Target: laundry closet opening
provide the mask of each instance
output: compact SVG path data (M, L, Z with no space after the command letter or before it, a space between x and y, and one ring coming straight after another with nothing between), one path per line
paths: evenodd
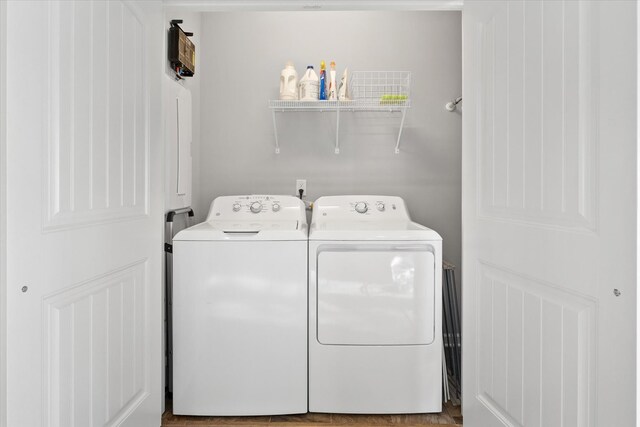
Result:
M443 259L456 266L455 273L460 297L461 235L461 103L455 111L448 111L444 106L462 94L462 40L460 11L199 11L178 7L167 7L164 14L167 29L171 20L181 20L184 31L193 32L192 40L196 48L196 75L177 81L170 67L165 68L166 184L166 211L191 205L194 212L192 224L204 221L213 199L219 196L250 194L296 195L296 180L306 179L305 202L312 202L322 196L347 195L378 195L399 196L404 200L412 220L438 232L443 240ZM278 111L273 115L268 102L279 98L280 73L288 61L292 62L300 79L310 64L319 74L321 60L326 63L328 78L331 61L335 61L338 83L346 67L350 72L410 72L410 104L403 122L400 111L341 111L338 118L335 111ZM179 149L175 140L175 99L186 89L190 93L192 130L191 163L188 191L176 192L176 181L181 172L176 159ZM339 141L339 153L336 153L336 137Z

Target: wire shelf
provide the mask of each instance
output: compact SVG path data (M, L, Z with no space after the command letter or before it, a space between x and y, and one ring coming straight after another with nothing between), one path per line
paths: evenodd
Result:
M276 147L275 152L280 153L276 119L276 112L306 111L311 112L336 112L336 131L335 154L340 153L339 139L340 111L398 112L402 114L394 153L399 153L399 146L407 110L411 105L410 93L411 79L411 73L407 71L353 71L350 77L348 87L348 94L349 100L332 101L326 100L309 101L289 100L269 100L269 107L272 111L272 116Z
M398 112L405 108L409 108L411 103L410 99L386 99L382 100L364 99L356 99L347 101L309 101L287 100L269 100L269 108L278 111L334 111L338 110L347 111L369 111Z

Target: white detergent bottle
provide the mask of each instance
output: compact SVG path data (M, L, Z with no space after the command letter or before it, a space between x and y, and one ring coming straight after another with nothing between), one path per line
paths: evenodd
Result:
M298 78L297 73L293 64L291 61L288 61L284 69L282 70L280 78L280 91L279 100L298 100L298 92L297 88L298 82Z
M319 96L319 79L314 71L313 66L309 65L304 75L300 80L299 87L299 99L302 101L317 101Z

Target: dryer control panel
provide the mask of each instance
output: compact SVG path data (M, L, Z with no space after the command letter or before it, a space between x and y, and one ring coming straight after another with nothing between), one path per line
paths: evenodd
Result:
M276 220L305 220L306 216L304 203L299 199L293 196L263 195L245 195L241 196L225 196L217 197L211 204L207 220Z
M313 222L318 221L323 221L344 220L355 221L362 220L366 221L377 220L410 220L405 204L402 198L393 196L363 196L356 195L352 196L333 196L321 197L314 203L313 214Z

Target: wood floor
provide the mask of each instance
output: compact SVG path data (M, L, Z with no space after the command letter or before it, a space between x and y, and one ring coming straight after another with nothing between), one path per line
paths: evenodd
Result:
M270 426L281 426L292 427L349 425L368 426L388 426L392 425L413 426L450 427L462 427L462 418L459 405L455 407L448 402L443 408L443 412L439 414L384 415L360 415L311 413L298 415L276 416L242 417L209 417L177 416L172 414L169 402L162 420L162 427L191 426Z

